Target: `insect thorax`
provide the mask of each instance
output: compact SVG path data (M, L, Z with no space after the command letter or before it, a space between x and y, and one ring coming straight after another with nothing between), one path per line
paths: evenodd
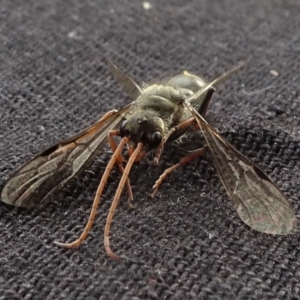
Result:
M129 137L133 148L140 142L144 144L146 149L150 150L157 147L161 142L163 137L173 126L177 124L184 111L183 101L184 97L180 90L171 86L160 84L154 84L145 89L135 102L135 107L134 111L122 124L120 129L121 135Z
M164 121L165 130L168 130L179 122L178 117L181 115L184 108L182 104L185 96L183 94L179 89L169 85L160 84L152 85L145 89L141 96L137 100L137 105L141 111L146 111L151 112Z

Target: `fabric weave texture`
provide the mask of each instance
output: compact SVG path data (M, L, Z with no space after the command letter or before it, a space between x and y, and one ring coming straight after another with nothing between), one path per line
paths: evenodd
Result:
M139 83L151 83L187 70L210 81L252 55L251 61L233 77L217 89L206 119L239 150L256 163L275 181L287 197L297 215L299 215L300 139L300 2L296 0L263 0L259 1L215 0L180 0L143 2L136 0L111 1L75 0L14 1L1 0L0 12L0 189L14 171L31 158L53 144L95 122L107 111L124 107L130 100L115 82L104 60L110 59ZM198 159L170 175L161 187L156 198L149 197L152 186L164 169L178 161L184 153L171 144L166 146L158 168L141 162L134 166L130 175L134 196L134 209L128 209L124 192L113 222L110 236L112 249L118 254L126 256L129 260L113 261L106 255L103 245L103 233L106 217L120 177L117 168L111 175L102 198L96 221L86 241L78 248L70 250L61 249L53 244L54 240L71 241L79 236L87 220L97 186L111 154L109 148L104 149L89 168L73 180L49 203L31 210L19 209L0 203L0 299L267 299L300 299L300 257L299 234L288 236L272 236L253 231L240 220L216 173L210 154Z

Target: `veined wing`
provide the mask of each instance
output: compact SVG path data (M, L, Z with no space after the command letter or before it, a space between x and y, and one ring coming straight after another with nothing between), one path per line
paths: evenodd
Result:
M11 205L23 207L32 207L43 202L55 191L59 189L64 185L72 178L91 163L94 157L98 154L105 144L108 132L113 129L119 126L123 118L131 107L132 103L118 111L112 111L111 114L105 117L90 127L71 137L62 141L46 150L42 153L31 160L18 170L7 182L2 191L1 195L2 201Z
M204 118L194 109L188 101L185 101L185 105L190 109L197 122L200 127L212 154L215 166L223 184L228 194L233 201L235 209L242 220L248 225L254 229L261 232L273 234L286 234L295 233L297 228L297 219L290 205L283 194L271 179L258 167L251 161L244 156L230 144L206 122Z
M141 87L130 77L124 73L115 65L109 60L107 60L107 63L114 77L122 88L126 94L130 96L132 100L135 100L141 95L142 91Z
M211 82L194 94L185 101L187 101L191 103L197 99L204 96L207 91L211 89L216 87L228 79L238 71L244 66L248 63L251 58L250 56L247 60L241 63L231 70L223 74Z

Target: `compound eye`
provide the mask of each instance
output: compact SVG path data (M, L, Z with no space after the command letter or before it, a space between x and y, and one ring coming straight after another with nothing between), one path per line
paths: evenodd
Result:
M162 134L159 132L154 132L151 137L151 146L154 148L158 147L160 144L162 140Z
M119 131L120 129L120 133L122 137L127 136L129 136L130 133L128 129L126 129L126 126L128 122L127 120L124 120L121 125Z

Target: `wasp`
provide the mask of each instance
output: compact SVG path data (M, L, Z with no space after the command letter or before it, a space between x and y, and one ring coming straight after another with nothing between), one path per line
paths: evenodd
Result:
M55 192L62 188L69 180L86 168L108 142L113 152L112 156L106 167L96 193L88 221L80 237L71 243L62 243L54 240L54 244L67 248L72 248L80 245L86 238L94 222L99 202L108 178L114 166L118 167L122 175L108 214L104 231L104 246L107 253L113 259L120 258L110 248L109 234L113 217L123 189L127 189L130 204L133 197L129 176L132 167L134 163L144 158L153 164L157 165L164 148L165 143L177 140L190 130L201 130L206 142L205 147L192 150L176 164L165 170L155 183L152 196L156 195L159 187L168 175L177 168L202 155L209 149L212 155L215 167L223 185L233 204L241 220L253 229L263 233L284 235L296 232L297 226L297 219L288 201L273 181L257 166L250 160L243 155L221 136L204 118L213 94L218 85L238 71L247 61L241 64L209 83L197 76L186 72L159 83L141 87L132 79L115 66L112 62L108 61L108 65L115 78L132 100L132 102L119 110L112 110L105 114L98 122L69 138L61 141L46 150L21 167L7 182L2 191L2 201L11 205L30 208L45 202ZM128 159L126 160L123 153L126 146ZM148 158L151 151L154 157L151 162ZM118 135L121 139L119 144L115 141Z

